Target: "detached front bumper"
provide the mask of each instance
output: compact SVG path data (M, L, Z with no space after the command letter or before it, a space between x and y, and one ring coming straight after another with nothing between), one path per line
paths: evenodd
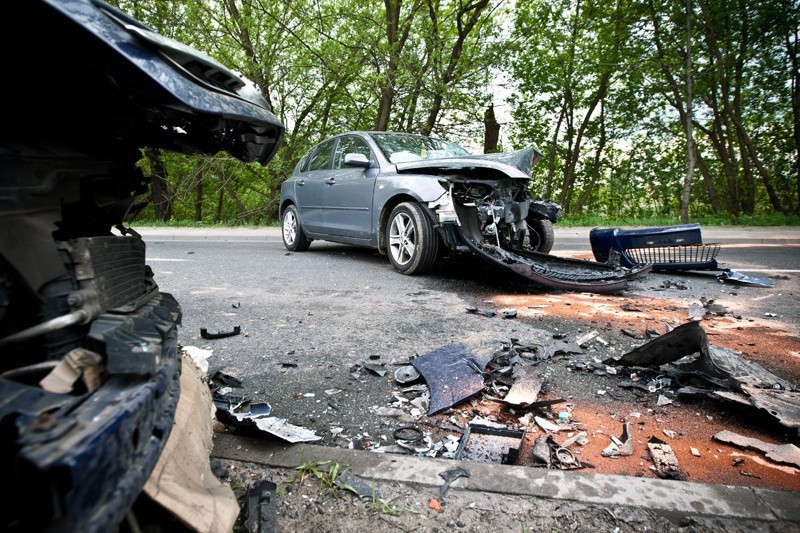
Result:
M181 309L171 294L159 293L137 311L123 316L107 314L112 323L103 336L108 351L133 351L146 345L158 360L159 368L154 374L114 374L95 391L79 395L48 392L33 382L36 374L0 379L0 418L3 424L0 441L4 453L0 462L3 478L14 491L2 500L2 524L5 531L102 531L120 523L150 474L170 433L178 400L181 360L177 350L177 325L180 321Z
M605 263L618 254L621 265L629 268L644 264L652 264L654 270L719 270L716 258L720 248L719 244L703 244L700 224L687 224L682 225L634 229L608 228L595 228L590 231L590 241L593 253L597 261Z

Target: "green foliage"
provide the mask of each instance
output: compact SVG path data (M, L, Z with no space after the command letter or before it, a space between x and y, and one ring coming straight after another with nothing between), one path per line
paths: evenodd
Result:
M534 0L512 3L482 0L299 0L271 2L264 0L114 0L117 6L161 33L199 49L254 81L288 129L278 154L265 168L242 164L222 153L212 157L186 156L149 151L141 166L148 175L163 175L164 186L139 215L137 223L194 221L198 223L267 224L276 220L280 187L305 151L324 138L348 130L386 128L399 131L426 132L471 146L481 145L484 112L488 103L503 104L492 92L498 78L509 79L511 123L503 125L507 150L536 145L544 155L532 177L534 195L559 200L569 214L629 219L678 216L683 179L687 172L686 113L692 112L697 161L689 212L691 218L723 216L736 220L772 213L800 213L800 86L798 43L800 4L789 0L691 0L687 3L664 0ZM694 104L687 108L686 58L690 51L694 67L690 78ZM689 49L686 44L686 6L691 24Z

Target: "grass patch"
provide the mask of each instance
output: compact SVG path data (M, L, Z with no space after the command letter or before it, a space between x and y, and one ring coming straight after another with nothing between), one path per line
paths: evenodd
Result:
M301 484L308 479L318 479L320 489L329 489L333 491L346 491L360 497L359 491L352 486L339 480L340 476L347 470L341 468L340 464L332 461L309 461L294 468L297 472L296 478L283 482ZM403 512L419 513L419 511L395 505L393 500L387 501L379 499L373 486L372 492L371 503L374 509L382 513L393 515L397 515ZM278 491L285 493L287 489L283 488Z
M637 218L623 217L606 217L591 215L566 215L558 222L558 226L573 227L601 227L643 226L647 227L679 225L680 221L678 217L658 216ZM784 226L800 226L800 216L776 213L747 216L732 217L728 215L721 214L698 217L689 220L693 223L698 223L702 226L754 226L761 227Z

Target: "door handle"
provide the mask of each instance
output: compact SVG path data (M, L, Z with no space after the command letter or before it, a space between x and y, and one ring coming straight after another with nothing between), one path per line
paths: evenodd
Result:
M305 180L301 180L296 184L301 187L305 185Z
M328 185L334 185L335 183L335 178L329 178L324 181L324 183L326 183Z

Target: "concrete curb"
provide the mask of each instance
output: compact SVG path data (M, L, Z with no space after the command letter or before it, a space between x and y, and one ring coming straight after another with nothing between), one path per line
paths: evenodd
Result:
M281 242L281 229L277 227L259 227L213 228L143 227L133 229L148 241L196 241L235 242L248 241ZM794 245L800 244L800 227L791 226L771 227L727 227L711 227L702 229L703 241L708 244ZM584 244L589 250L589 227L556 227L554 228L556 244Z
M798 494L790 491L588 473L584 471L559 471L516 466L470 462L460 464L470 471L470 478L460 478L453 483L452 488L475 492L496 493L577 502L602 506L623 506L652 511L667 517L694 515L698 516L755 520L800 522ZM444 483L438 473L454 468L454 460L429 458L301 444L289 444L272 440L218 433L214 435L213 457L258 463L274 467L293 468L310 461L333 461L348 467L352 473L370 480L416 484L437 490Z

